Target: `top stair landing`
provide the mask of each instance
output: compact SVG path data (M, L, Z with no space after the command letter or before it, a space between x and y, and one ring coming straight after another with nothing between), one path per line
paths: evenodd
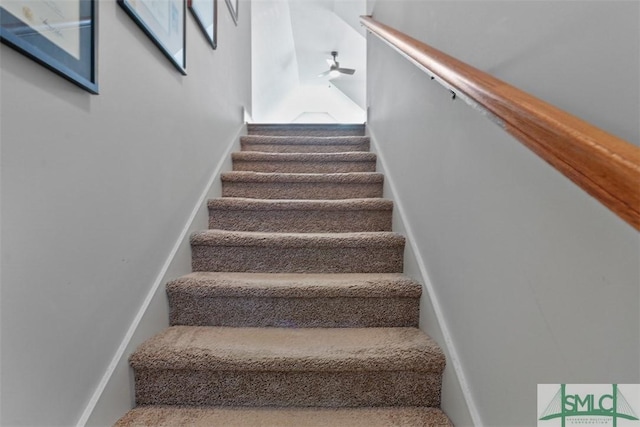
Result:
M365 124L247 124L248 135L279 136L365 136Z

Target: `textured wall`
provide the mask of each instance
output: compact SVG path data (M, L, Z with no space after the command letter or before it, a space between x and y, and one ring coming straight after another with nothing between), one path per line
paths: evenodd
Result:
M450 334L482 423L493 426L535 425L537 383L637 383L640 379L639 236L637 232L481 115L460 101L452 101L449 93L383 43L368 36L368 79L369 129L385 162L387 176L393 183L417 249L435 289L433 298L443 314L444 327ZM633 143L639 144L640 6L637 2L599 1L583 2L399 1L368 2L374 17L542 98ZM445 394L443 405L457 425L465 425L465 416Z
M99 2L99 73L100 95L90 95L8 47L1 45L1 198L2 256L1 321L2 347L1 424L15 426L68 426L77 423L182 231L216 164L243 126L243 107L251 108L250 3L241 1L239 26L234 26L224 1L218 1L218 50L212 50L187 12L187 76L180 75L157 48L115 2Z

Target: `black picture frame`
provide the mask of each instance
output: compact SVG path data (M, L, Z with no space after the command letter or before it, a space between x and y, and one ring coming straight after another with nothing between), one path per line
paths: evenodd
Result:
M188 0L187 7L188 7L205 37L211 45L214 50L217 46L217 19L218 11L217 6L218 0ZM211 10L199 5L206 4L211 6ZM211 12L211 15L208 15L207 12Z
M186 75L186 0L154 0L150 1L140 0L116 0L122 8L163 53L181 74Z
M16 1L4 3L0 8L0 41L85 90L93 94L99 94L97 71L97 40L98 4L97 0L64 0L38 3Z
M239 0L225 0L233 20L235 25L239 24L238 23L238 16Z

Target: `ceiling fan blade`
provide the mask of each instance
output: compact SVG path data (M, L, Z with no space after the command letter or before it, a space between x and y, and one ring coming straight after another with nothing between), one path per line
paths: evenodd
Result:
M332 59L326 59L327 64L331 67L331 66L335 66L336 65L334 60Z
M341 68L337 68L337 72L338 71L343 74L353 75L354 74L356 70L355 69Z
M319 74L317 77L324 77L328 75L329 75L329 74L331 70L328 70L324 72Z

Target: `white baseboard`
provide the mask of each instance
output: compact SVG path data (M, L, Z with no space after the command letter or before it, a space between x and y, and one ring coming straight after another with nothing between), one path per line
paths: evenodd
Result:
M165 303L153 305L152 302L159 300L166 300L163 284L179 275L190 273L190 268L177 267L179 254L189 249L189 240L192 232L202 228L201 222L202 216L208 216L207 203L209 198L221 195L213 193L214 183L219 181L219 177L226 165L230 163L231 153L238 144L240 136L246 132L246 126L242 126L221 157L190 214L169 255L157 275L143 302L137 312L112 359L77 423L76 427L83 427L87 425L111 425L131 407L132 399L127 397L126 408L121 408L124 394L131 391L132 382L130 376L128 361L128 356L143 338L150 338L149 329L140 334L141 327L145 319L151 318L154 324L151 328L159 331L168 324L168 310ZM105 402L101 409L101 401L110 399L105 395L109 385L115 382L126 389L119 391L119 396L111 402ZM114 378L119 374L121 378Z
M455 345L444 317L443 311L425 265L401 200L397 197L398 193L393 179L393 175L389 170L379 146L369 127L366 132L370 138L372 151L377 154L379 170L385 177L385 189L391 194L386 194L385 197L394 201L394 231L403 233L408 244L405 251L405 266L414 262L416 271L406 272L422 283L427 294L423 296L420 315L422 328L424 318L428 317L435 318L437 325L430 323L429 332L441 345L447 357L447 365L453 367L457 389L443 397L443 408L453 420L455 425L459 427L470 424L477 426L483 425L462 367ZM450 400L462 400L465 404L462 409L456 402L446 402L446 397ZM455 412L466 411L466 413L453 413L455 408ZM433 311L425 314L425 309ZM452 411L447 411L447 406L451 407ZM396 230L396 224L400 229Z

